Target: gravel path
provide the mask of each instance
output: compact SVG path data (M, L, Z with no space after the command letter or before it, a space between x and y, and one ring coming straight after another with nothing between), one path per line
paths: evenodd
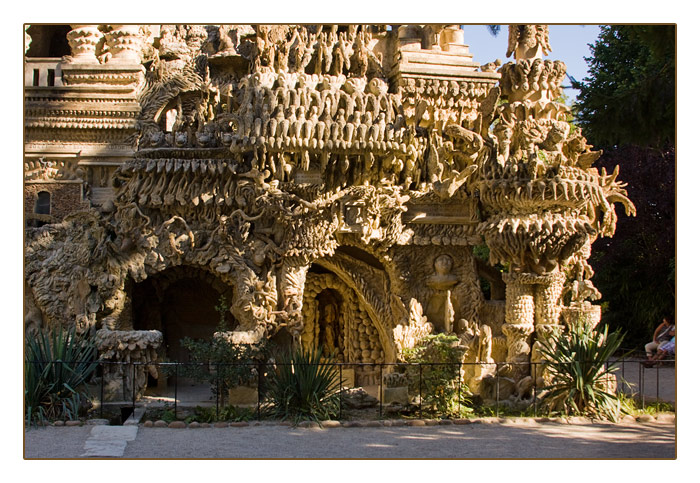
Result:
M477 424L419 427L340 428L293 428L281 426L251 426L245 427L182 429L139 427L136 439L128 442L122 458L128 459L147 458L366 458L390 459L395 458L535 458L613 458L675 458L675 425L666 423L638 424L575 424L537 423L524 421L499 424ZM84 446L92 428L87 427L49 427L25 431L25 458L81 458L85 451Z

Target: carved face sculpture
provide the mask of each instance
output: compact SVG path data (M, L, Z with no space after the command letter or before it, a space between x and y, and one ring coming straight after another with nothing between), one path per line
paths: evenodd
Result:
M444 254L437 257L434 262L434 266L435 270L438 275L446 275L450 273L452 269L453 265L453 259L448 255Z

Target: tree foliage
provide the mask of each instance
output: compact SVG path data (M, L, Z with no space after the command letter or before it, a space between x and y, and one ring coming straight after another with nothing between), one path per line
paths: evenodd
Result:
M620 177L628 183L627 189L630 198L635 204L638 215L634 218L622 216L618 219L615 237L596 240L593 246L593 252L590 262L595 272L593 281L603 295L604 301L603 321L612 327L624 329L627 333L627 342L637 347L649 341L655 327L665 315L673 316L675 304L675 153L673 148L659 150L636 146L624 146L607 152L598 163L609 172L617 165L621 166Z
M587 57L590 75L581 82L573 82L573 86L581 91L576 104L577 118L588 140L598 147L609 147L626 144L658 147L672 142L675 136L675 43L676 31L674 25L612 25L602 27L598 40L591 47L592 57Z
M664 315L672 315L675 304L675 111L675 25L613 25L602 26L599 38L591 47L592 57L587 58L590 74L583 82L573 82L580 91L575 107L577 120L589 142L605 152L596 165L609 171L620 165L620 179L626 181L629 197L637 207L637 218L619 217L615 237L596 240L590 262L596 273L593 280L603 295L603 321L612 327L626 329L627 343L639 346L650 338L654 328Z

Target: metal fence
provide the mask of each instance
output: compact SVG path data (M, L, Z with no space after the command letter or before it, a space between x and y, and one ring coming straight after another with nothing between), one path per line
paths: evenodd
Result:
M407 400L402 412L405 416L421 418L426 414L436 417L461 417L462 408L471 405L471 393L461 379L465 371L487 368L490 372L489 379L494 389L493 397L483 402L486 407L491 407L496 416L500 416L505 401L501 394L502 380L507 378L506 374L515 370L522 375L538 375L545 363L539 362L509 363L505 362L438 363L319 363L323 366L335 366L338 380L341 384L337 420L353 408L345 396L352 392L355 386L376 391L376 411L379 418L383 418L391 407L391 401L386 400L385 374L401 374L405 379ZM273 370L289 363L253 362L220 363L156 362L115 362L99 360L95 362L98 367L88 386L93 397L99 401L99 417L103 418L105 405L130 406L132 411L139 405L147 404L152 408L161 403L167 408L172 400L172 408L177 418L178 404L190 407L202 404L212 405L211 401L186 400L188 390L183 388L183 378L192 388L192 380L185 375L195 366L200 366L200 373L209 375L204 382L199 382L200 395L204 389L214 400L217 419L226 399L225 390L239 386L227 382L228 371L245 367L252 375L247 386L255 389L258 399L251 404L257 418L261 419L263 408L266 404L266 384ZM605 369L612 366L616 379L616 390L634 398L644 408L652 401L675 404L675 360L668 359L649 367L646 358L622 357L606 362ZM436 411L435 404L430 404L437 395L433 392L447 389L435 382L436 372L441 370L449 383L456 411ZM537 415L541 408L540 387L536 386L538 377L532 377L532 386L528 388L525 402L529 414ZM167 384L159 384L160 390L151 387L146 391L149 367L158 371L159 378L166 377ZM25 361L29 363L43 365L52 364L70 372L73 362L57 361ZM355 380L364 379L362 385L346 379L351 372ZM110 388L106 395L106 379Z

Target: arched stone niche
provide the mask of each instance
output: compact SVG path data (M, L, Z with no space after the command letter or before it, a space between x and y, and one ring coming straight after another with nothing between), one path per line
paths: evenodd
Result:
M301 337L302 346L306 348L325 347L328 343L328 325L337 327L339 331L333 338L338 345L336 351L338 362L378 364L384 362L385 353L377 330L367 311L362 305L353 290L349 287L334 273L316 273L323 269L309 272L306 279L302 310L304 325ZM379 366L354 366L356 385L378 384Z
M195 266L179 265L155 274L138 283L128 280L126 286L128 310L123 311L124 315L130 316L130 322L123 321L122 325L124 329L145 330L157 330L163 333L164 342L163 353L169 360L187 361L187 353L180 345L181 338L206 339L210 338L219 326L221 313L216 309L223 294L227 307L231 307L232 288L210 271ZM234 329L237 323L228 309L224 314L228 329Z

